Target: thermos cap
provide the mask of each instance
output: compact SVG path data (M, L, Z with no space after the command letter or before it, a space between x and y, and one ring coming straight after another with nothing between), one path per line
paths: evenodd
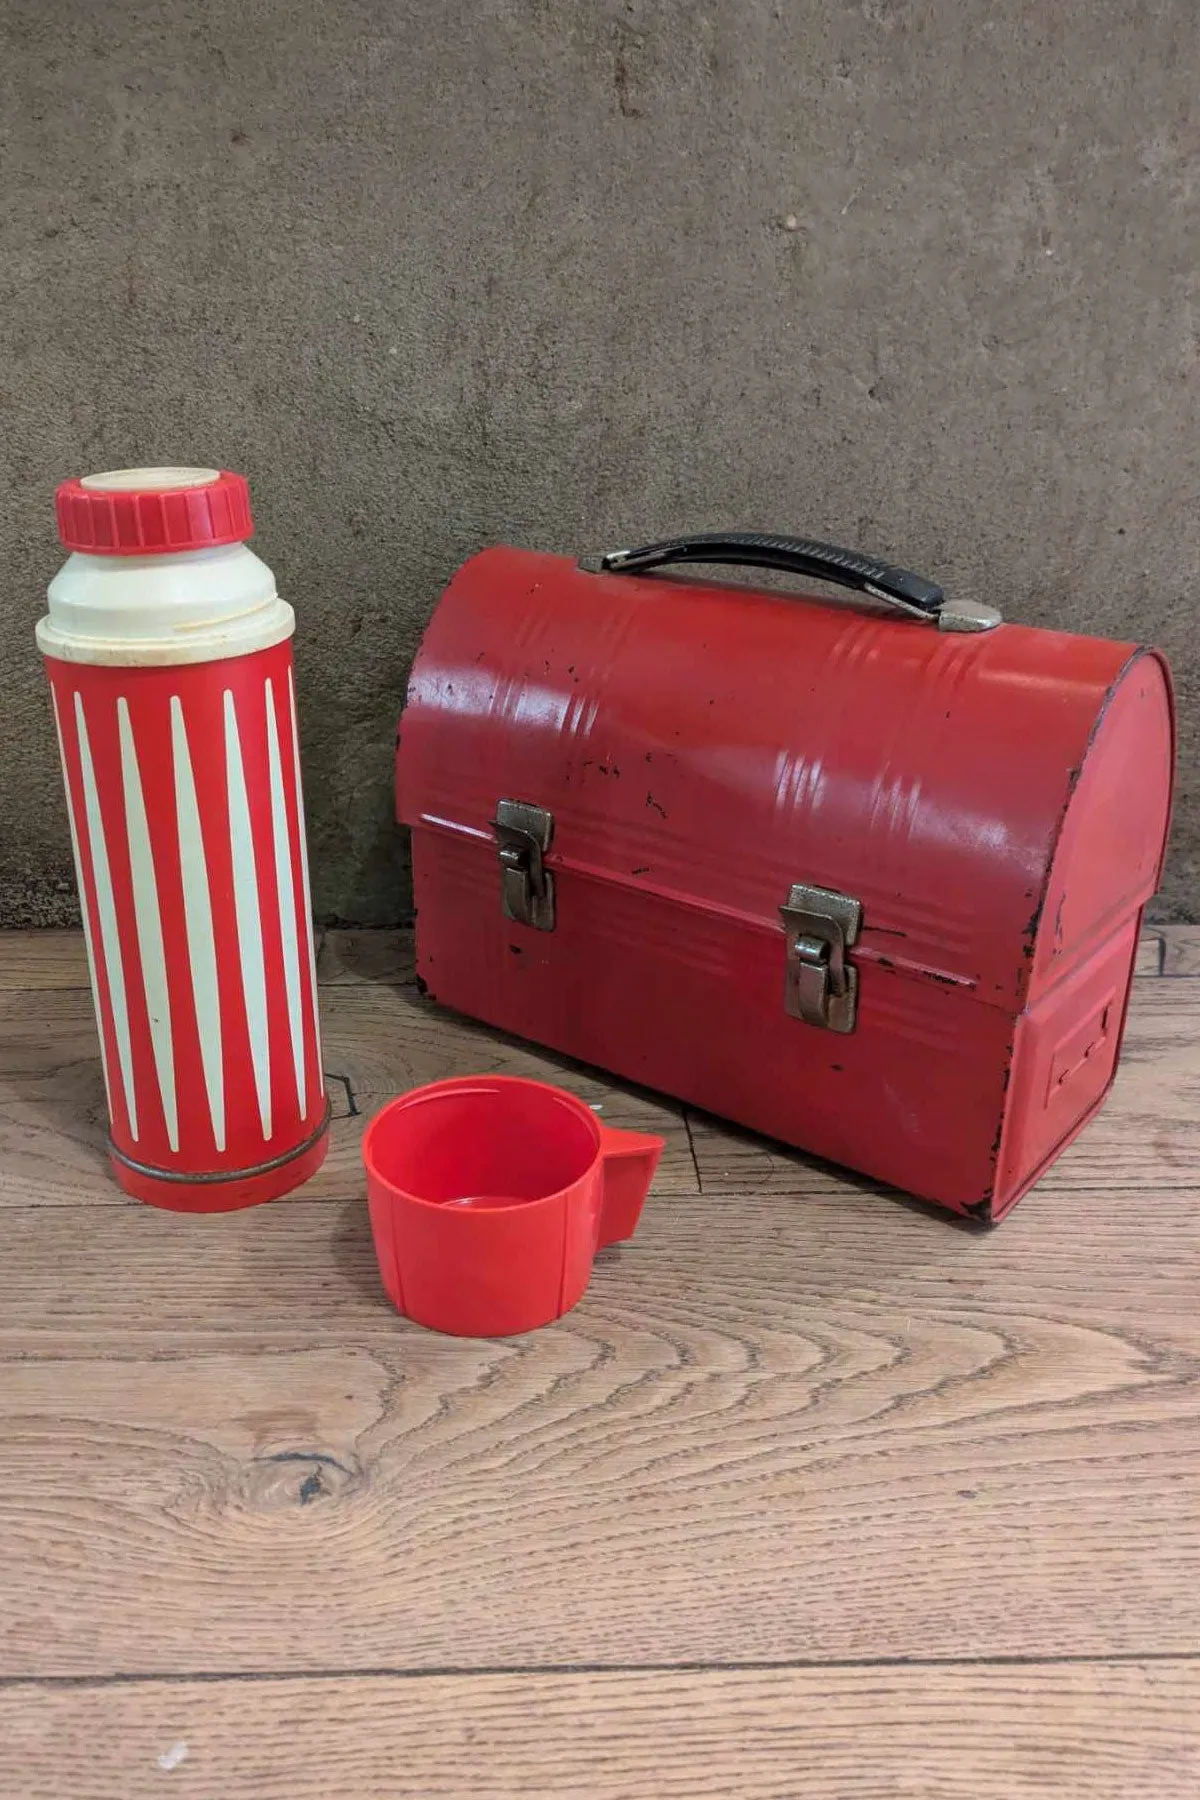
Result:
M184 468L146 468L105 472L63 482L55 493L59 536L65 548L94 555L133 556L191 551L244 541L254 534L248 487L245 477L230 471Z
M244 541L253 531L247 484L242 476L216 468L169 468L110 471L62 484L55 499L62 542L73 552L48 586L48 610L37 626L37 643L47 657L67 663L146 667L218 661L267 649L291 636L295 621L291 607L279 597L271 570Z

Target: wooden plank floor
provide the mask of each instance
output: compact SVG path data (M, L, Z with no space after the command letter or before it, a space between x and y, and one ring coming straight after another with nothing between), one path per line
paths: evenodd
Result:
M126 1800L171 1793L235 1800L434 1796L872 1800L1197 1800L1200 1763L1200 930L1152 933L1143 945L1123 1072L1106 1113L996 1232L977 1230L436 1010L417 994L403 934L330 934L319 961L335 1147L319 1179L277 1205L217 1218L180 1218L129 1202L105 1176L101 1084L81 945L69 934L0 935L0 1795L10 1800ZM482 1068L550 1075L623 1123L663 1132L669 1147L637 1240L601 1257L589 1296L564 1322L527 1339L446 1340L405 1324L387 1306L375 1275L357 1155L364 1117L388 1094L425 1078Z

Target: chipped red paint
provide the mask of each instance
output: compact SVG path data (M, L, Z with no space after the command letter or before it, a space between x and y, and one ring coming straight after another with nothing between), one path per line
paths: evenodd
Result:
M412 827L420 976L443 1003L967 1214L995 1219L1008 1209L1099 1107L1115 1071L1142 909L1158 883L1168 818L1173 748L1169 672L1155 651L1013 625L960 636L819 601L656 577L586 573L568 559L496 548L469 561L452 580L428 629L412 675L397 757L399 817ZM784 935L778 911L796 881L836 889L862 901L857 1029L836 1036L784 1012ZM504 920L493 819L499 798L531 802L553 813L557 928L541 933Z

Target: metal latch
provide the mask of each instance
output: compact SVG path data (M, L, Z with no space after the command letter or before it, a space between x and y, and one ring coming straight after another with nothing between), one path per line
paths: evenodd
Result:
M542 931L552 931L555 926L555 895L553 874L545 865L544 856L551 842L554 821L551 812L532 804L502 798L498 803L496 817L492 822L498 840L503 913L509 919Z
M804 884L793 885L788 902L779 908L786 932L785 1010L793 1017L837 1033L850 1033L855 1029L858 985L857 971L847 958L847 950L857 941L862 919L862 903L842 893Z

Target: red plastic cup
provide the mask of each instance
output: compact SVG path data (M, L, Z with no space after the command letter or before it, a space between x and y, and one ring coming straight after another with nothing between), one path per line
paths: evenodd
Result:
M434 1083L396 1098L372 1119L363 1141L371 1225L384 1288L399 1312L430 1329L461 1336L506 1336L542 1327L568 1312L584 1295L598 1248L632 1236L664 1145L662 1138L609 1128L581 1100L552 1086L524 1079L483 1076Z

